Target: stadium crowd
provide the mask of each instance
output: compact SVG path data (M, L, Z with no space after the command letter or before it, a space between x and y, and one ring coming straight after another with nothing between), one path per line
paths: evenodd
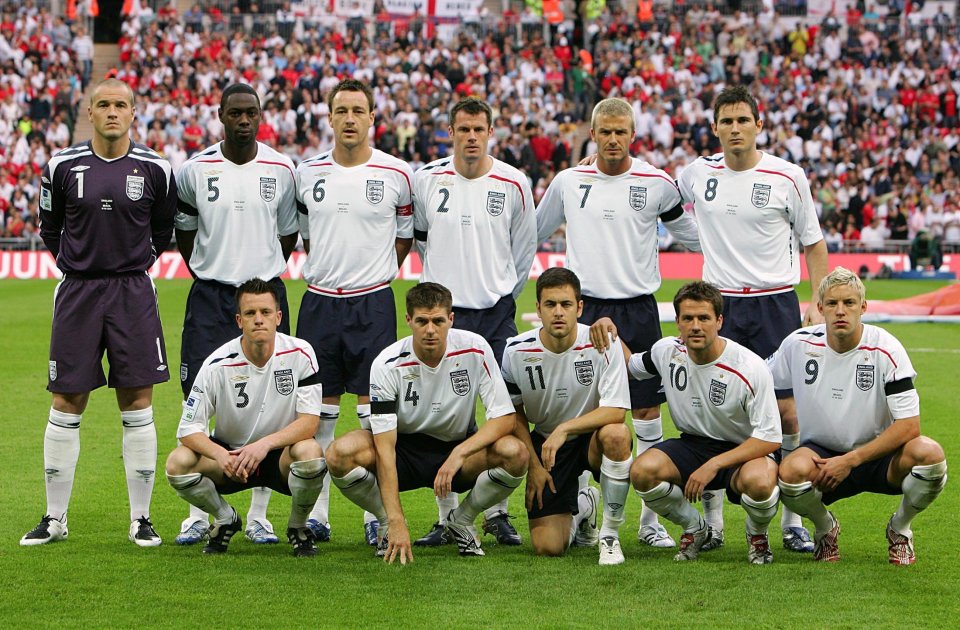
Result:
M531 21L508 12L502 19L467 26L449 42L427 37L427 27L419 18L400 23L385 20L380 6L366 31L355 18L338 25L327 16L294 14L286 2L270 15L225 15L215 6L196 5L183 16L168 8L128 16L123 25L116 77L130 84L138 96L133 136L168 157L176 170L194 152L222 136L217 113L221 87L238 80L252 84L262 96L264 115L259 138L298 162L330 147L334 137L327 118L326 94L341 78L354 77L373 85L377 107L375 146L417 167L450 152L447 110L462 95L483 96L495 109L491 154L523 170L531 179L537 200L557 172L594 149L588 139L578 146L578 128L598 99L620 95L634 104L637 132L633 153L675 176L698 155L717 152L720 146L710 129L712 96L725 84L746 83L762 105L765 126L757 142L763 149L802 165L807 173L830 250L881 250L889 239L906 242L925 230L948 249L960 246L960 128L956 99L960 88L960 49L955 16L939 12L931 19L882 15L871 5L819 21L797 21L795 28L769 8L723 15L714 6L688 3L682 11L659 11L638 17L609 6L601 17L585 25L587 46L580 50L581 34L562 24L547 44L540 28L522 28ZM36 231L40 169L53 152L70 144L75 119L86 114L80 97L92 71L92 39L80 23L72 24L29 1L5 5L0 26L0 213L3 237L31 237ZM544 246L563 248L561 232Z

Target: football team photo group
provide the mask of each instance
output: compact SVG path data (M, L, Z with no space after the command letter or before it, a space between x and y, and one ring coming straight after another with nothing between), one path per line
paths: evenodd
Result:
M94 137L53 154L41 173L39 234L63 275L54 292L47 386L51 399L42 444L42 471L46 498L22 496L20 545L68 547L75 532L99 526L70 516L77 470L84 426L112 420L85 416L92 392L106 385L114 393L120 418L131 546L192 546L198 554L235 554L236 537L257 545L288 544L293 556L324 558L324 543L354 530L358 547L390 564L423 564L425 548L446 546L453 555L478 558L514 545L534 556L584 556L573 547L592 547L591 563L642 567L656 561L692 562L723 546L751 565L768 565L785 553L827 564L867 552L844 547L841 525L876 532L870 539L894 566L923 562L928 529L915 539L912 527L948 484L945 448L924 434L914 366L902 340L863 319L869 305L859 273L832 263L804 168L757 147L766 109L744 85L727 84L713 99L711 130L723 151L689 162L676 178L629 152L637 132L633 105L623 98L603 98L586 117L597 152L555 175L537 203L527 173L489 154L495 113L482 97L455 97L447 114L450 154L416 168L369 142L377 113L374 93L366 82L344 78L326 95L335 146L299 162L257 140L263 112L257 89L241 81L223 88L218 110L223 139L194 153L176 172L161 154L130 139L136 97L128 83L111 77L94 85L86 106ZM193 277L181 318L180 357L169 357L151 267L173 241ZM686 281L672 297L674 322L662 325L655 294L662 286L657 226L703 261L702 279ZM538 246L565 224L566 264L535 274L537 328L518 331L518 299L529 281ZM154 403L179 374L181 415L174 435L157 432ZM154 491L179 496L181 522L155 522L150 514ZM414 532L405 515L431 491L434 526ZM399 269L413 253L423 262L419 282L394 295ZM851 511L867 494L892 495L887 510ZM303 248L302 280L281 280L292 253ZM268 517L271 502L290 501L285 526ZM358 509L331 513L331 496L339 494ZM809 305L803 309L795 287L809 281ZM233 494L249 493L249 510L238 512ZM639 563L638 547L651 547L657 556Z

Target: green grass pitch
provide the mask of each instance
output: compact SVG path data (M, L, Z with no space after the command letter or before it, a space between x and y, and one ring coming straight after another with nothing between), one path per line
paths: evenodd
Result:
M561 559L533 558L529 545L499 549L485 536L486 558L461 560L453 547L416 551L415 563L405 567L384 565L362 541L361 512L334 489L331 502L333 538L314 560L294 560L287 544L257 548L238 535L224 557L203 557L198 547L178 548L172 541L187 508L159 475L154 496L152 518L165 542L159 549L139 549L127 541L128 511L121 455L121 426L113 395L106 389L95 391L83 422L81 456L70 511L70 539L50 546L21 549L17 541L43 513L42 438L50 401L45 385L54 281L0 281L0 402L0 569L0 623L7 627L376 627L696 627L956 627L960 613L960 570L953 518L960 508L956 482L915 523L918 563L911 569L887 565L884 526L898 498L865 495L834 506L843 526L841 563L824 567L784 550L772 535L775 563L761 568L746 565L742 509L726 505L726 546L687 565L672 562L672 552L639 546L635 537L640 502L631 494L622 536L627 563L618 567L597 567L596 549L575 549ZM923 432L943 444L950 460L960 444L956 405L960 326L945 324L885 324L906 345L919 375ZM172 375L177 373L181 325L188 281L161 281L158 286ZM154 400L161 464L174 445L181 398L176 380L157 387ZM424 490L402 497L413 536L421 535L437 517L431 494ZM929 282L875 281L868 283L868 298L889 299L930 291L943 285ZM284 530L289 499L274 494L269 514L280 533ZM337 435L356 427L353 400L346 399ZM519 532L528 537L520 492L510 499ZM519 313L535 310L532 282L520 300ZM291 307L296 314L304 284L290 282ZM669 302L680 282L666 282L657 299ZM245 514L248 494L229 498ZM399 299L408 285L398 281L395 288ZM665 417L666 434L676 433ZM399 334L408 334L401 318Z

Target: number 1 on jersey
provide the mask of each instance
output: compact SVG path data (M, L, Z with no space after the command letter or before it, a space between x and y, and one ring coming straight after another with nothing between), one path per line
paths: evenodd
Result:
M537 383L534 378L534 373L536 373L540 389L545 389L545 383L541 364L534 366L526 366L525 369L529 379L531 390L537 390Z

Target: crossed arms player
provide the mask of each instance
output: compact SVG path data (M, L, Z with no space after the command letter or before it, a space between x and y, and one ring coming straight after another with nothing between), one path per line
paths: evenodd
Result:
M533 548L538 555L562 555L571 544L593 545L598 543L596 527L599 495L595 487L579 488L578 478L585 470L599 480L603 498L603 522L599 535L600 565L613 565L625 562L619 541L619 528L624 521L624 509L629 487L631 456L631 434L623 420L630 401L623 353L618 343L601 355L589 341L589 327L576 322L583 309L578 276L566 268L551 268L537 278L537 309L544 327L508 340L501 369L517 413L515 434L527 447L530 462L526 490L526 501Z
M793 388L799 421L801 446L784 460L779 471L782 502L800 515L812 520L816 526L814 560L839 561L839 520L825 507L839 500L865 492L904 496L886 527L889 563L906 566L916 562L911 524L915 516L935 500L946 484L947 468L944 451L938 443L920 434L920 404L913 380L917 375L902 344L887 331L860 321L867 307L864 287L857 275L839 266L820 282L817 305L826 323L796 331L785 339L777 353L768 360L777 388Z
M21 546L39 545L67 538L67 514L80 448L80 425L91 391L105 385L115 389L123 428L123 456L130 506L129 539L142 548L162 544L150 520L150 506L155 478L157 444L152 405L153 385L170 379L155 289L147 272L170 241L178 193L170 164L149 148L132 142L127 134L135 116L134 94L127 84L110 78L94 87L87 113L94 128L93 140L69 147L53 156L43 170L40 199L40 234L64 275L55 292L48 388L53 397L44 437L44 462L47 508L39 524L20 539ZM110 364L109 379L104 376L101 361L105 350Z
M680 337L660 339L647 353L627 355L630 375L634 378L661 378L672 418L682 436L659 443L638 457L631 468L631 482L648 506L662 516L684 527L675 561L694 560L710 536L709 527L692 503L700 499L705 490L726 490L727 496L746 510L746 534L750 564L767 564L773 561L767 533L769 523L776 513L778 500L776 453L779 449L782 435L771 375L762 359L736 342L718 335L723 322L723 297L711 284L700 281L683 285L673 300ZM595 332L606 331L610 321L601 320L594 325Z
M286 535L296 557L315 556L314 534L305 523L322 487L326 466L320 445L314 438L318 426L322 393L313 350L305 341L276 332L284 313L279 310L275 285L256 278L242 284L237 290L235 319L243 334L218 348L202 365L184 407L177 433L180 444L167 458L166 469L168 481L181 498L214 517L203 553L223 553L242 525L241 519L221 495L264 486L293 497ZM210 419L216 418L213 432L208 436Z
M380 523L377 554L389 562L399 559L402 565L413 559L411 541L400 499L401 491L432 486L437 497L470 490L460 505L446 514L443 524L448 535L457 543L460 555L484 556L472 524L481 511L507 498L520 483L527 470L528 454L522 442L512 435L515 419L513 407L489 345L478 334L453 329L452 294L444 287L435 283L421 283L406 293L407 322L413 334L387 347L375 360L371 372L371 430L355 430L335 440L326 453L333 482L354 503L377 516ZM487 412L487 421L478 430L473 417L478 395Z

